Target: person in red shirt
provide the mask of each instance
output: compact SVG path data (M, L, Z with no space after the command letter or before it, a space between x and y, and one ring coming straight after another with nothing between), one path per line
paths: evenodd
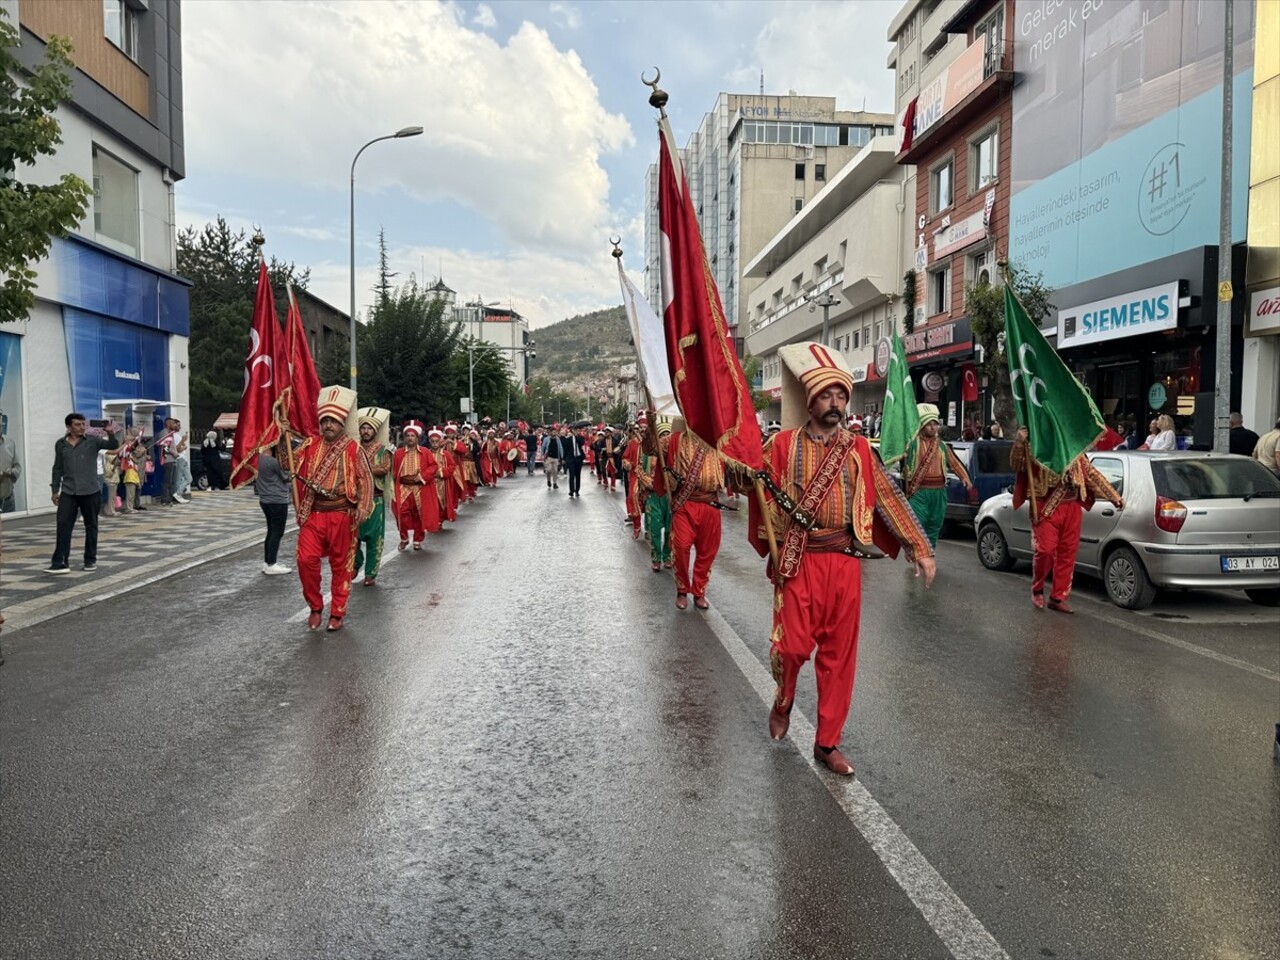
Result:
M396 515L400 536L399 550L406 550L412 537L413 550L421 550L426 532L437 532L440 527L440 508L435 483L439 468L435 457L419 444L425 430L419 421L410 421L402 428L405 444L394 452L392 473L394 478Z

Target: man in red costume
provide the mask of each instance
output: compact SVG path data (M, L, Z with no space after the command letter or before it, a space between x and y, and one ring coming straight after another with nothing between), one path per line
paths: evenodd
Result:
M689 592L693 594L695 608L709 609L706 595L709 577L721 541L721 521L718 506L718 492L725 484L722 463L718 454L695 434L686 430L683 418L676 418L668 445L666 465L668 471L667 488L671 493L672 537L676 579L676 607L687 609ZM690 562L691 550L695 556L691 571Z
M780 495L767 498L771 525L779 539L777 569L771 559L769 573L775 587L771 641L771 664L777 689L768 720L771 737L781 740L787 732L799 671L816 649L815 669L818 689L818 715L814 758L836 774L850 776L855 770L839 748L854 686L861 606L861 558L897 554L900 544L928 586L937 572L930 544L905 499L865 440L842 427L853 380L841 354L816 343L803 342L778 349L783 365L783 430L771 437L765 447L765 467ZM757 499L752 497L750 532L753 545L762 555L768 553L767 532Z
M641 534L643 507L641 501L641 491L639 479L639 472L641 456L641 435L647 428L647 421L641 419L631 430L623 455L623 461L626 467L626 500L627 516L632 526L632 539L639 539Z
M316 631L322 622L324 599L321 587L321 560L328 557L331 576L331 605L327 630L336 631L343 627L350 592L359 527L374 510L374 483L367 455L350 435L356 428L351 416L357 398L354 392L339 385L323 388L318 397L319 437L309 437L295 450L294 475L297 486L297 520L300 527L297 544L297 567L305 599L310 611L308 627Z
M421 550L426 532L437 532L440 527L440 510L435 485L438 469L437 461L430 451L420 446L420 439L425 429L419 421L409 421L403 428L404 446L395 450L392 472L394 478L396 515L400 536L399 549L403 551L408 547L412 535L413 550Z
M457 517L458 491L455 481L456 468L452 453L445 441L445 432L434 428L428 434L430 451L438 466L437 478L435 482L441 514L442 522L455 522Z
M1016 474L1013 501L1014 510L1030 499L1033 551L1032 604L1040 610L1046 606L1044 590L1051 573L1053 585L1048 604L1049 610L1069 614L1074 612L1068 603L1079 545L1083 510L1091 509L1096 500L1107 500L1121 510L1124 504L1122 497L1083 454L1077 457L1060 477L1034 462L1029 452L1027 429L1023 427L1018 430L1011 453L1011 464Z
M483 485L489 487L495 486L499 475L497 462L498 446L493 430L491 428L481 441L481 450L479 456L479 470Z

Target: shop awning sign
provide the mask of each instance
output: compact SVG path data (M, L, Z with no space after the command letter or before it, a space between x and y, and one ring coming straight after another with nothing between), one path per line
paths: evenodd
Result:
M967 217L948 224L934 236L934 261L986 237L987 229L984 212L979 211Z
M1248 328L1249 335L1268 334L1280 334L1280 286L1253 292L1251 296L1250 317Z
M1175 281L1126 294L1059 310L1057 348L1061 349L1177 328L1180 283Z
M967 316L918 328L902 337L909 366L913 366L930 360L971 353L973 347L971 326Z

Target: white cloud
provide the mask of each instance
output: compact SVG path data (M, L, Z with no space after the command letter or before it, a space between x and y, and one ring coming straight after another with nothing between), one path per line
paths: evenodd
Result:
M237 173L322 188L345 187L352 154L364 141L407 125L423 125L423 137L375 146L360 160L360 185L363 192L398 184L413 197L426 202L448 198L493 222L512 243L581 255L613 220L608 207L609 182L600 158L635 143L627 119L602 108L597 88L575 52L557 50L545 31L526 22L503 44L465 25L459 7L437 3L357 4L313 0L286 4L189 4L183 11L188 43L184 62L188 157L202 171Z
M569 4L560 2L553 2L549 4L548 11L561 25L571 30L579 30L582 25L582 17L580 11L575 7Z
M497 19L491 7L487 4L481 2L478 6L472 22L483 29L491 29L497 25Z

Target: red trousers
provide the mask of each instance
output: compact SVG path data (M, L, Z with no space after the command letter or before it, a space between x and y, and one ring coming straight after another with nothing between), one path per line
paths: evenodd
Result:
M350 593L356 542L356 526L353 514L345 511L313 512L299 531L297 543L297 568L305 600L312 611L322 610L324 603L321 582L321 560L328 557L331 576L331 616L344 618Z
M421 488L420 496L421 510L411 495L406 497L397 509L397 523L401 540L409 540L411 535L415 543L422 543L427 532L435 533L439 531L441 524L441 518L438 495L432 485Z
M1032 536L1034 553L1032 593L1043 593L1047 579L1052 573L1051 599L1064 602L1070 593L1080 538L1083 508L1080 500L1068 500L1058 505L1052 514L1033 524Z
M775 589L773 632L771 636L771 665L778 688L776 695L778 705L785 709L793 705L798 672L816 648L815 664L818 698L817 744L824 747L838 747L850 707L855 679L861 603L861 573L859 560L841 553L804 554L796 576Z
M673 558L678 593L691 593L695 596L705 597L710 572L718 551L721 539L721 519L718 510L706 503L688 501L674 513L672 525ZM690 577L690 549L697 552Z

